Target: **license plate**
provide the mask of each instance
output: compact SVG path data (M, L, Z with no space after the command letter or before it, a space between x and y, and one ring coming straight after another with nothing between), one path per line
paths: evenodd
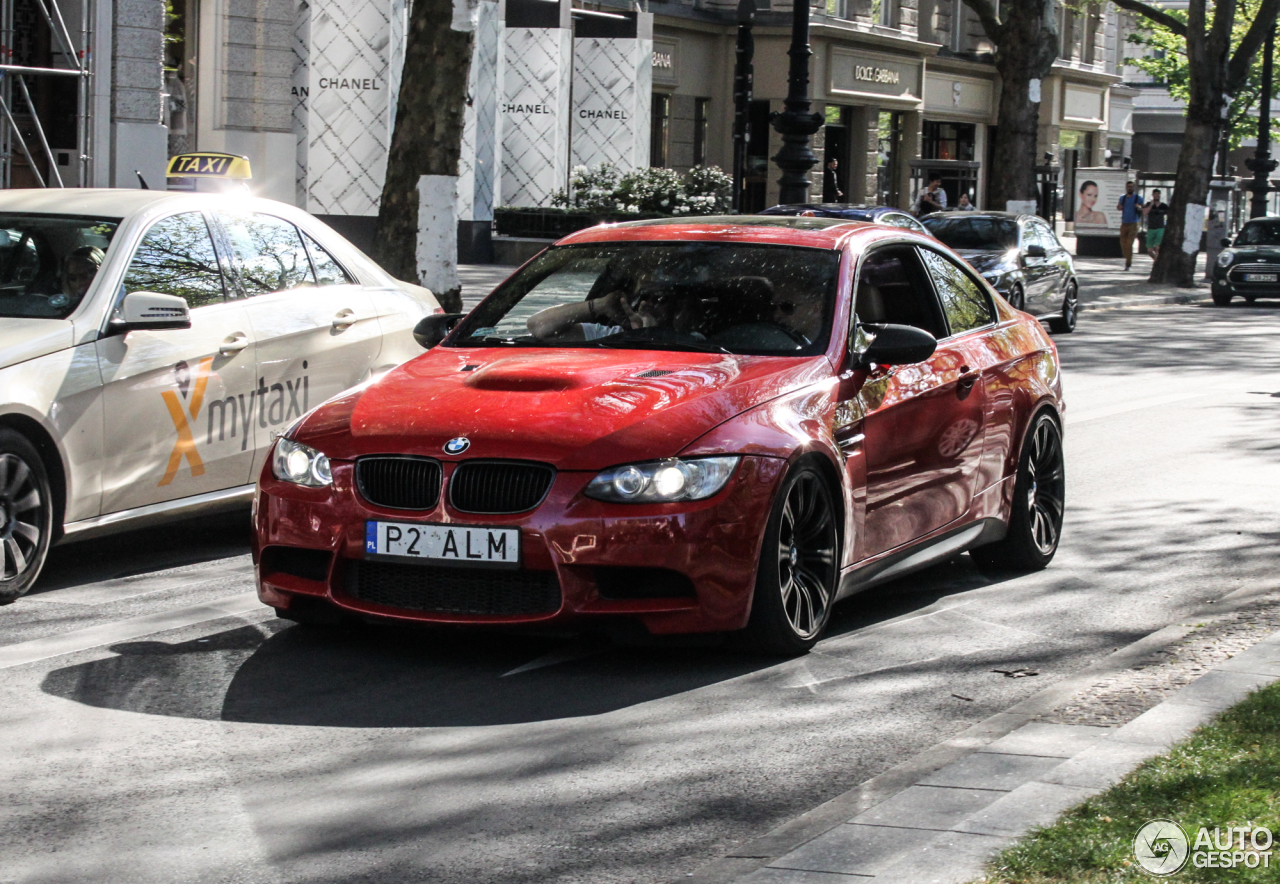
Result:
M1280 279L1280 275L1273 273L1246 273L1242 276L1245 282L1276 282Z
M365 555L371 558L417 559L441 563L477 566L518 567L520 560L520 536L518 528L498 528L432 524L367 521Z

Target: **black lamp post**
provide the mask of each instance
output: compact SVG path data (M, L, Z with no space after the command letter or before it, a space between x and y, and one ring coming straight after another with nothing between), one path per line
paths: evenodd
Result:
M740 0L738 8L738 28L734 82L735 113L733 135L733 183L732 210L736 213L741 213L748 147L750 139L749 114L753 91L753 65L754 43L752 30L756 8L755 0Z
M1264 50L1257 145L1255 156L1246 160L1246 166L1255 173L1251 189L1253 193L1250 216L1256 218L1267 214L1267 195L1269 191L1269 174L1277 168L1277 161L1271 158L1270 147L1270 121L1275 26L1267 32Z
M811 104L809 93L809 60L812 54L809 44L809 0L793 0L792 41L788 53L790 57L788 94L782 112L772 115L772 125L782 136L783 146L773 159L781 169L779 203L790 204L807 202L810 183L806 173L819 162L810 145L810 137L825 123L822 114L810 113Z

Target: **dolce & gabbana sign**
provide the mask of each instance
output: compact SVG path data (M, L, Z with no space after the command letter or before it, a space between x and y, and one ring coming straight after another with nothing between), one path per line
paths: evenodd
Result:
M922 60L857 51L841 47L832 47L828 67L829 75L828 92L834 95L869 95L886 97L916 104L920 102Z

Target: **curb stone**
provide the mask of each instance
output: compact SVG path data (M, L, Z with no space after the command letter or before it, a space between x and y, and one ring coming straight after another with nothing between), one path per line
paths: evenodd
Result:
M1143 659L1195 632L1203 621L1220 619L1244 608L1267 591L1248 586L1215 600L1201 615L1189 616L1118 650L1069 677L931 747L678 880L700 884L803 884L875 878L895 884L959 884L981 877L986 860L1032 826L1050 823L1060 812L1109 787L1147 758L1162 752L1256 688L1280 679L1280 632L1273 633L1221 663L1122 727L1047 724L1036 721L1102 677L1126 671ZM977 771L1005 770L998 788L969 778ZM1029 755L1058 761L1028 764L1016 757ZM1018 785L1012 772L1020 767L1028 776ZM909 856L897 850L902 843L913 846ZM996 758L970 760L979 753Z

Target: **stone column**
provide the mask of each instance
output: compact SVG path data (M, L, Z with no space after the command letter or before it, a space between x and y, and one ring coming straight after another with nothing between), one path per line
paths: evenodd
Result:
M150 188L161 190L166 186L165 171L168 157L167 144L167 128L162 124L164 83L163 58L165 11L163 4L141 0L115 0L112 12L111 101L111 187L140 188L137 172L145 178Z
M911 174L911 161L920 157L922 145L921 140L922 133L923 113L918 111L902 113L902 126L901 137L898 147L898 185L899 195L898 208L910 209L913 195L913 184Z
M878 197L878 169L879 107L852 107L849 112L849 142L850 140L847 202L855 203L876 204Z

